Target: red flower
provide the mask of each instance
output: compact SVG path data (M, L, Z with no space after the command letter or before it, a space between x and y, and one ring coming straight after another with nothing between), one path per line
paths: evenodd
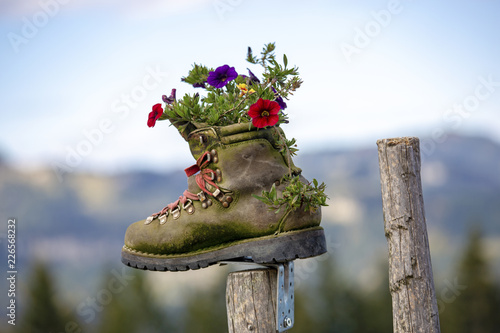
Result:
M149 113L148 123L147 121L148 128L149 127L154 127L156 123L156 121L160 118L163 113L163 109L161 105L162 104L155 104L152 108L152 112Z
M262 128L275 125L278 122L279 118L278 114L280 110L280 107L278 103L274 101L266 100L260 98L255 104L251 105L248 111L248 115L252 118L252 122L255 127Z

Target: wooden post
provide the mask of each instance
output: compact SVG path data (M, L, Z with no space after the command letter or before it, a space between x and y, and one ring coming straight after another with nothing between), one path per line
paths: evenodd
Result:
M385 235L388 243L389 253L389 280L393 312L393 331L398 333L407 332L426 332L436 333L440 332L438 309L435 293L423 201L420 171L420 160L419 139L414 137L377 140L380 171L384 218Z
M276 269L268 268L263 268L229 273L226 286L226 297L227 313L229 333L240 333L244 332L259 333L263 333L276 332L276 317L275 313L276 305L276 289L277 273Z

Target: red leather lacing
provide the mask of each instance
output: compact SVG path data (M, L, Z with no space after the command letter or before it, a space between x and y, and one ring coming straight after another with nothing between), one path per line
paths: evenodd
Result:
M196 183L201 190L206 193L212 196L214 194L206 188L206 183L210 184L218 190L219 188L213 180L215 177L215 172L212 170L205 167L210 163L211 159L210 152L206 152L198 158L195 164L185 169L185 172L188 178L189 177L197 173L198 173L195 178ZM174 202L169 204L160 211L156 213L151 215L154 218L166 214L169 210L172 211L176 209L180 204L185 205L188 199L196 201L200 200L197 194L193 194L187 190L185 190L182 195Z

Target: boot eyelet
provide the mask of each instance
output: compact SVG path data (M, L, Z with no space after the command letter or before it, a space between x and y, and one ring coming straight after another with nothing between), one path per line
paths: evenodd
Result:
M166 214L162 215L159 217L160 225L164 225L165 224L167 220L168 212Z
M213 193L212 195L216 198L223 193L217 188Z
M221 182L222 180L222 174L220 169L216 169L215 171L217 179L217 182Z
M149 216L149 218L148 216L144 223L145 225L149 225L154 219L154 218L153 216Z
M213 158L213 162L216 163L218 163L218 155L216 150L214 149L212 150L210 151L212 152L210 152Z
M206 197L205 192L201 191L198 193L197 194L197 195L200 201L204 202L206 199Z
M195 212L193 203L191 199L188 199L186 202L186 204L182 204L182 208L190 215L191 215Z
M187 203L182 203L182 209L186 210L188 208L190 208L188 207L192 205L192 203L193 203L191 199L187 199L186 202Z
M172 215L174 220L177 220L180 216L181 215L180 211L180 207L178 206L173 210L172 211Z

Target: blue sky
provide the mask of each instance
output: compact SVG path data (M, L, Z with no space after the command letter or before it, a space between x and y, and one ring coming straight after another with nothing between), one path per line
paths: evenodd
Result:
M45 0L7 0L0 3L1 105L0 153L11 163L19 167L64 166L66 171L94 171L121 172L133 169L169 170L186 167L192 163L187 146L173 127L162 121L151 129L145 125L152 105L161 101L161 95L177 87L178 97L194 90L180 80L196 61L211 68L227 63L243 74L249 65L244 61L247 45L258 51L266 42L276 42L278 55L286 53L290 64L298 66L304 84L288 102L290 121L284 128L289 137L295 137L302 153L328 149L368 146L375 148L376 139L403 136L420 136L429 148L446 140L442 133L451 132L486 135L500 142L500 19L500 0L465 1L296 1L195 0L191 1Z

